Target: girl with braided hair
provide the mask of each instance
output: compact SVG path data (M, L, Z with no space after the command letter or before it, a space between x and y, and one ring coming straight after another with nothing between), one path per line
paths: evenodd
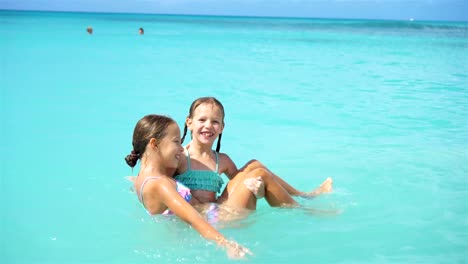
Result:
M268 203L272 206L297 206L297 202L290 196L313 197L332 190L332 179L328 178L316 189L311 192L301 192L290 185L272 172L257 160L251 160L239 170L227 154L219 153L224 125L224 118L225 114L223 105L214 97L203 97L195 100L192 104L185 122L184 132L181 141L183 142L189 129L192 138L190 143L185 148L185 158L181 158L177 169L175 178L190 188L192 195L202 203L208 203L239 204L238 200L243 200L247 209L256 209L256 201L249 199L252 198L239 190L244 185L259 198L264 195ZM223 182L220 175L224 173L230 180L220 197L216 197L216 193L220 192ZM212 150L214 143L218 138L216 151Z
M139 174L134 180L134 187L140 201L150 215L171 213L176 215L189 224L205 238L213 241L226 249L229 257L234 258L245 258L247 254L252 254L250 250L240 245L233 241L228 240L200 215L200 213L189 204L192 199L189 189L173 179L172 172L177 168L179 161L183 156L183 149L180 142L180 130L175 121L168 117L157 115L148 115L139 120L134 130L132 145L133 149L130 155L127 155L125 159L128 165L133 168L139 160L141 161Z

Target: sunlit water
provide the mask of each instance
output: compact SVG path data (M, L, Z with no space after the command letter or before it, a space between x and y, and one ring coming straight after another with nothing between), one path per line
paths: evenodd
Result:
M433 22L249 18L22 12L0 11L1 91L1 241L2 263L61 263L84 262L139 263L222 263L228 261L225 252L201 238L194 230L175 218L147 216L124 177L133 173L122 158L130 152L133 128L139 118L151 112L170 115L182 125L191 102L199 96L215 96L223 102L227 116L221 151L228 153L239 167L252 158L258 159L300 190L311 190L329 175L334 178L334 192L311 201L297 199L306 208L342 210L340 215L320 216L298 209L271 208L261 199L257 211L247 219L218 227L227 236L249 247L254 254L247 263L468 263L468 24ZM85 30L91 24L95 33L89 36ZM145 36L138 35L138 27L145 27Z

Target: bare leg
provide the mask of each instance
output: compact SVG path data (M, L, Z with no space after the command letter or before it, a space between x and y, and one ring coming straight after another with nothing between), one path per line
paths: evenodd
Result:
M229 182L221 199L222 202L227 205L254 210L256 209L256 198L252 191L248 189L244 181L248 179L261 177L264 183L265 193L265 198L271 206L284 206L297 207L298 205L296 201L291 196L275 179L273 175L266 169L262 168L251 169L253 170L241 171ZM227 198L226 195L226 190L227 192Z
M310 192L303 192L298 190L289 184L280 177L272 172L263 164L257 160L251 160L245 165L239 171L250 172L258 168L262 168L268 171L274 178L290 195L295 196L300 196L304 197L311 198L315 197L323 193L327 193L332 191L332 186L333 182L330 177L325 180L319 187Z

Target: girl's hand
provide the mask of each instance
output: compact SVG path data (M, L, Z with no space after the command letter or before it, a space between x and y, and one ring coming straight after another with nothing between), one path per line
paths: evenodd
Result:
M265 195L265 187L264 182L260 176L256 178L249 178L245 180L243 182L246 187L254 194L257 199L260 199L264 197Z
M236 242L231 240L227 240L223 238L219 239L218 240L218 244L226 248L227 252L229 258L234 259L243 259L247 257L247 253L249 255L253 255L253 253L247 248L241 245Z

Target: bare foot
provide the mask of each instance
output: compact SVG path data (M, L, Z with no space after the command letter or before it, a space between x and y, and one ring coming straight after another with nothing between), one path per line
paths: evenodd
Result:
M301 195L305 198L313 198L321 194L326 193L330 193L332 190L333 181L332 178L328 177L319 187L312 191L308 193L304 193L304 195Z
M333 181L331 177L329 177L320 185L321 186L317 189L321 191L321 193L328 193L332 191L332 189Z

